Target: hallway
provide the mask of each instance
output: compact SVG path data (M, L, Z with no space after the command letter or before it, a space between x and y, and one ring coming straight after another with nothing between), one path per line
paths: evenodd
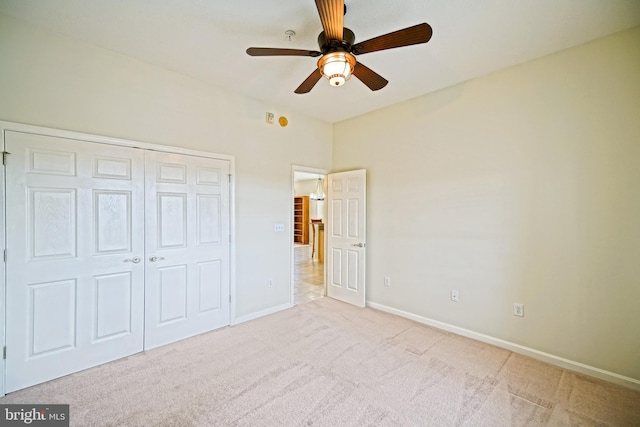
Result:
M294 271L294 303L299 304L314 300L324 296L324 264L318 262L317 258L311 259L311 253L312 249L310 245L294 245L294 260L295 264Z

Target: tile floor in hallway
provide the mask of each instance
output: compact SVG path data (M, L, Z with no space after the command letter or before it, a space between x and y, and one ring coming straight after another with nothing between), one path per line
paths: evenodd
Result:
M295 262L294 275L294 303L298 304L324 297L324 264L318 262L317 258L311 258L312 247L309 245L294 245Z

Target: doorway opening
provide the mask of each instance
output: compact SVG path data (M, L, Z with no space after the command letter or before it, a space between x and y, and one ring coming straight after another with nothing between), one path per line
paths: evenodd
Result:
M326 194L326 177L327 171L323 170L294 166L292 184L293 191L292 204L292 287L292 304L300 304L324 297L326 293L325 286L325 227L327 215L326 204L326 197L318 197L317 187L319 183Z

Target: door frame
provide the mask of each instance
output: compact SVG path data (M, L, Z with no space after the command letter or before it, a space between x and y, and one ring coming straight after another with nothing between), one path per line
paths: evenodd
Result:
M229 325L235 324L236 316L236 248L235 243L236 239L235 180L235 156L172 146L155 144L124 139L32 125L5 121L0 121L0 151L5 152L5 131L13 131L73 139L88 142L178 154L217 159L229 161L230 180L229 185L229 229L230 248L229 260L230 278ZM6 197L5 168L3 162L0 177L0 239L2 246L0 269L0 328L2 335L2 345L4 350L6 344L5 322L6 310L6 263L3 258L7 248L6 233ZM4 357L2 357L0 380L0 396L5 395L5 373L6 365ZM8 162L12 158L9 153Z
M296 172L300 172L311 173L324 176L326 181L326 177L330 172L329 170L298 165L292 165L291 176L291 192L289 206L290 210L289 221L289 228L290 258L290 306L295 306L295 282L294 278L295 266L295 255L293 242L294 234L294 217L295 177ZM326 261L323 265L324 288L323 293L326 297L327 287L327 276ZM327 205L325 202L323 217L327 219ZM325 234L325 248L326 246L326 232Z

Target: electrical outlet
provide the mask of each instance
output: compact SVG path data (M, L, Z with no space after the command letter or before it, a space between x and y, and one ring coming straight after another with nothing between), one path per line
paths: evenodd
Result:
M273 279L269 279L268 282L268 287L271 288L273 287Z
M281 223L278 223L274 224L274 231L277 232L284 232L285 230L285 225Z
M455 302L459 302L459 295L458 290L451 290L451 300Z
M389 276L385 276L384 279L384 286L386 287L390 287L391 285L390 277Z
M519 303L514 303L513 309L513 313L515 316L524 317L524 305Z

